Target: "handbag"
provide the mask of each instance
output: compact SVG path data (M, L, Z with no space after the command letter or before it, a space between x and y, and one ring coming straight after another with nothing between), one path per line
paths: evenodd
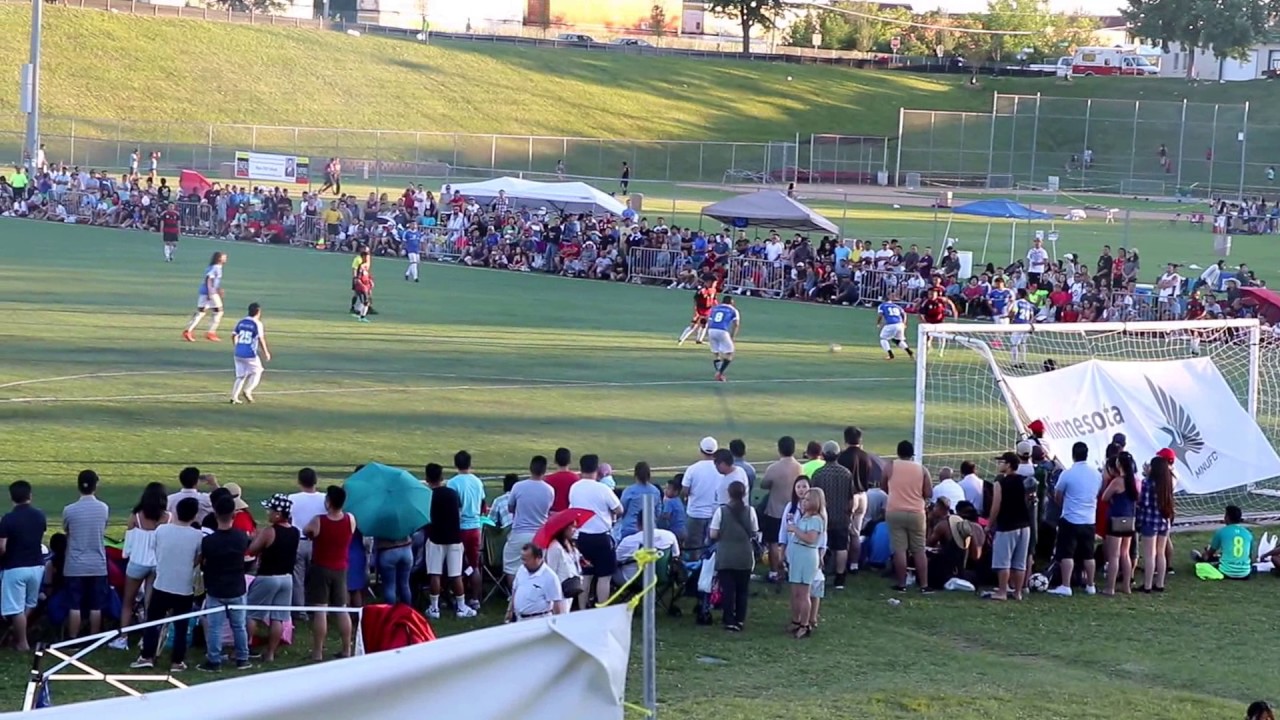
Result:
M1133 516L1124 516L1122 517L1111 517L1109 520L1109 532L1114 535L1117 534L1131 534L1135 532L1136 524L1136 518Z
M583 585L581 576L573 576L562 581L561 586L563 596L567 599L571 599L579 595L583 589Z

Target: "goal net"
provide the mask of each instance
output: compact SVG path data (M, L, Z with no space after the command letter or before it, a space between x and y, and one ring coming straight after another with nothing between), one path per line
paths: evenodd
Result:
M917 365L915 444L922 460L935 468L973 461L982 477L994 476L994 456L1011 449L1035 419L1045 424L1044 442L1057 458L1069 466L1072 444L1081 440L1090 447L1090 462L1102 465L1106 445L1121 432L1140 467L1162 448L1175 449L1178 522L1189 523L1220 520L1225 504L1236 504L1253 517L1280 516L1280 459L1274 450L1280 431L1280 342L1256 320L1212 321L1011 325L961 323L919 326Z

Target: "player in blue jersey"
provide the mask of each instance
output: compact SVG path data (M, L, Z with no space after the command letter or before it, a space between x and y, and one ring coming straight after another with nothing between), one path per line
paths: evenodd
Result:
M889 341L893 341L912 358L914 355L906 340L906 315L904 310L897 302L897 292L891 292L887 301L880 304L877 310L877 325L880 329L880 345L887 355L887 359L891 360L895 357Z
M406 281L411 279L415 283L419 281L419 268L420 256L423 233L415 221L408 226L403 235L404 246L409 265L404 276Z
M256 302L249 305L246 317L235 325L233 337L234 347L235 379L230 403L241 404L241 395L249 404L254 402L253 392L261 380L264 371L263 362L269 361L271 357L265 337L265 330L261 320L261 306Z
M1014 298L1013 292L1005 286L1005 281L1003 277L996 277L993 286L988 292L987 299L991 309L991 315L999 325L1007 323L1009 310Z
M196 311L182 334L183 339L189 342L194 342L193 332L208 310L213 313L205 336L207 340L215 342L221 341L215 332L223 316L223 291L221 285L224 265L227 259L226 253L214 252L200 284Z
M1015 326L1024 326L1030 330L1037 317L1037 307L1030 301L1028 291L1024 288L1017 291L1017 300L1008 308L1008 317ZM1025 359L1026 354L1025 343L1028 333L1024 332L1016 332L1011 335L1011 353L1013 364L1021 364Z
M731 298L726 296L720 303L711 309L708 319L708 338L711 350L714 356L713 366L716 370L715 380L725 382L725 372L732 361L735 349L734 340L739 329L741 317Z

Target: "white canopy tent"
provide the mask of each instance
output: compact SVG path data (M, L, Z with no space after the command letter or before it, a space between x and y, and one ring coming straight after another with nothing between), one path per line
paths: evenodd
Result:
M465 197L481 203L487 203L498 197L500 190L516 206L546 205L560 212L621 215L626 209L626 205L604 192L583 182L538 182L511 177L505 177L481 182L446 185L445 189L450 193L459 192Z

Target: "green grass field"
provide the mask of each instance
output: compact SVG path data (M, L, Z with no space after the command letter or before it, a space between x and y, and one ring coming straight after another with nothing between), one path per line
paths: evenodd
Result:
M336 483L356 464L373 459L415 468L467 447L484 475L520 470L531 455L563 446L598 454L623 472L641 458L659 466L685 465L702 435L746 439L751 460L767 461L777 435L827 440L850 422L866 428L871 449L886 451L911 431L913 366L882 361L868 312L745 299L741 351L727 384L714 384L705 348L674 346L689 309L687 293L430 264L419 285L404 283L399 261L375 260L379 315L371 326L354 323L347 315L347 258L289 249L185 239L177 263L163 264L156 236L6 220L0 225L5 353L0 358L4 481L25 477L36 484L36 503L54 516L73 495L75 472L92 466L104 477L101 494L120 521L146 481L174 484L178 469L192 463L242 485L250 503L289 486L298 467L311 464ZM692 617L659 619L659 690L664 716L748 720L813 716L992 718L1231 717L1274 685L1265 644L1270 577L1247 585L1196 583L1184 563L1165 596L1045 598L995 607L961 596L909 597L895 609L885 580L859 576L845 593L830 593L819 634L803 644L782 636L787 602L763 584L755 590L748 632L739 636L693 625ZM213 250L226 250L229 312L255 300L263 303L274 358L254 406L229 406L230 352L226 344L184 344L178 337L206 261ZM17 708L29 661L6 650L0 657L0 709ZM54 685L55 703L107 696L106 686L83 682ZM101 650L90 658L120 672L131 655ZM1274 251L1250 243L1240 254L1257 263ZM453 634L471 626L446 618L438 630ZM1163 235L1158 223L1140 230L1153 244ZM290 650L279 665L299 664L304 653ZM1179 554L1205 538L1179 537ZM1105 238L1116 227L1078 225ZM1192 242L1166 232L1170 249ZM496 622L501 611L489 607L482 622ZM828 342L842 342L844 353L829 353ZM639 697L637 665L629 693Z

